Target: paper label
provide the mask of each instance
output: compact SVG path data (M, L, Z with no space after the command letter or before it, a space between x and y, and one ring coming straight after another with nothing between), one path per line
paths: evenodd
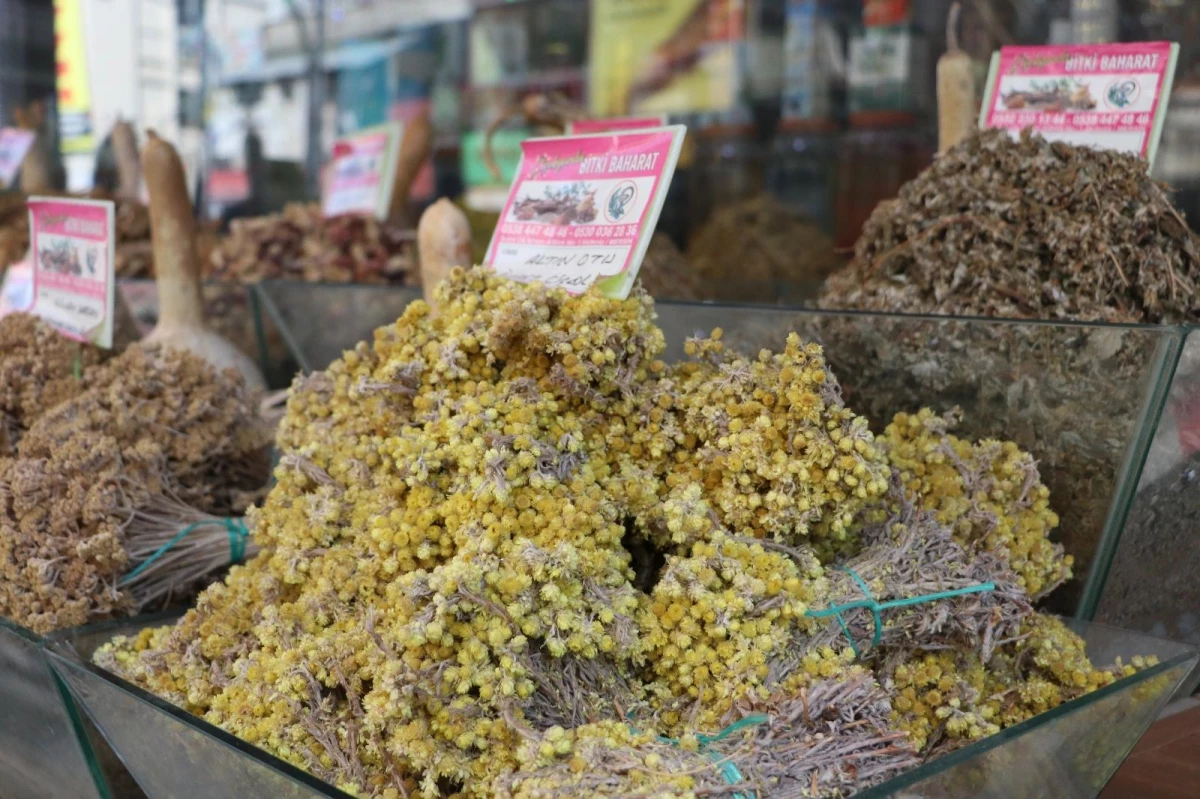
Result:
M10 265L4 274L4 278L0 288L0 319L11 313L28 311L32 303L33 296L32 275L32 269L27 260Z
M1005 47L993 59L980 121L981 126L1004 128L1016 135L1028 126L1049 140L1134 154L1153 162L1161 132L1179 47L1169 42L1141 42L1137 43L1030 47Z
M392 122L339 139L334 145L331 161L328 165L322 209L326 218L347 214L373 215L382 220L388 216L395 179L396 166L402 135L402 123Z
M0 132L0 188L11 186L16 178L26 154L36 138L35 132L14 128L2 128Z
M648 116L579 120L568 122L566 129L566 135L589 134L657 128L661 128L667 124L667 114Z
M628 295L658 219L676 165L686 128L679 125L645 131L533 139L523 142L521 160L484 263L501 274L522 282L538 281L579 294L599 280L604 295L621 300Z
M69 337L107 348L112 346L115 289L114 260L114 205L111 201L68 200L31 197L28 203L30 218L31 251L33 270L33 313L43 318Z

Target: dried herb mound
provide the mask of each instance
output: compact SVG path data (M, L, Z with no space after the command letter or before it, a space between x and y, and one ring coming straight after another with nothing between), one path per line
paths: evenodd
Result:
M165 497L201 511L227 515L233 507L237 491L257 488L263 481L266 436L256 417L252 398L234 372L216 374L206 363L186 352L133 347L109 361L87 368L77 380L83 387L65 401L42 413L21 439L14 457L0 460L0 614L40 633L73 626L133 609L133 597L116 584L129 565L126 542L137 513Z
M1023 664L1021 629L1039 622L1011 559L1017 548L1005 536L970 536L908 489L862 418L847 407L819 347L790 335L779 352L746 357L726 350L720 332L688 342L689 361L667 366L651 300L638 290L625 302L513 284L482 270L457 271L437 289L438 315L419 301L324 371L296 381L279 434L278 482L254 517L261 554L207 590L180 623L116 641L97 652L97 662L355 795L366 796L681 796L740 792L845 796L918 762L915 732L927 714L894 707L895 669L933 652L980 663L1011 657ZM937 590L955 592L941 600L886 608L877 638L864 599L905 600ZM1069 635L1039 639L1039 653L1051 659L1082 645ZM1015 699L1004 723L1054 701ZM917 447L905 460L937 458L931 448ZM1090 686L1097 669L1073 660ZM948 474L940 495L962 493ZM845 628L829 609L843 607Z
M1162 185L1148 177L1145 162L1129 155L1049 142L1027 131L1015 142L1005 131L988 129L940 155L929 168L902 188L897 198L879 205L863 229L852 264L829 279L821 302L823 307L1029 318L1053 318L1116 322L1181 323L1200 319L1193 295L1200 279L1196 239L1179 212L1174 209Z
M229 234L214 247L208 260L210 277L251 282L266 279L299 279L315 282L343 282L413 284L419 282L414 243L415 233L366 216L346 215L325 219L318 204L288 204L282 212L254 218L233 220Z
M736 291L736 284L757 284L764 287L766 299L775 299L774 292L765 289L773 284L781 285L820 281L843 265L843 258L837 254L830 238L802 214L788 208L770 195L763 194L719 209L692 236L687 249L688 262L708 285L725 283Z

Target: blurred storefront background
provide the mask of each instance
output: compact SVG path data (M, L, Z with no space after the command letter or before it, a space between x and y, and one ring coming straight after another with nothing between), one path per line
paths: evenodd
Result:
M503 176L497 182L481 153L487 128L531 93L543 93L594 117L663 114L690 127L677 195L662 224L677 239L727 205L764 194L809 217L842 247L850 246L873 207L928 163L934 150L934 67L946 44L946 0L164 0L0 0L0 121L13 125L15 110L40 100L46 107L45 134L58 155L64 187L81 191L108 177L107 133L118 118L132 121L141 136L150 127L178 142L206 216L219 217L234 205L264 212L313 194L321 164L336 136L428 113L436 131L434 156L417 181L412 197L465 196L483 208L493 204L521 139L537 131L517 116L494 133L493 148ZM989 53L1005 44L1169 38L1183 45L1176 88L1156 170L1178 189L1181 206L1200 203L1200 3L1177 0L965 0L959 38L983 74Z

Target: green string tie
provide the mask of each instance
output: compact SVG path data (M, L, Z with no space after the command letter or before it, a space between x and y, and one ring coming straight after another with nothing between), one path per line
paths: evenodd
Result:
M249 532L242 517L229 517L215 520L202 521L187 525L168 541L161 546L145 560L118 582L119 587L128 584L181 541L194 530L203 527L219 524L225 527L229 538L230 560L231 564L240 564L244 559Z
M876 600L865 581L852 569L848 567L841 568L848 573L864 594L864 599L839 605L834 605L822 610L808 610L805 615L814 618L825 618L835 616L856 657L862 656L842 615L844 611L862 608L870 610L874 623L874 631L871 647L879 646L882 634L882 611L894 608L911 606L971 594L995 591L995 584L990 582L964 588L945 591L909 598L891 600L881 603Z
M73 377L77 380L81 380L83 368L82 359L82 348L77 345L72 364L72 371Z
M706 749L710 744L718 742L735 733L747 728L769 722L769 717L764 714L752 714L732 723L713 735L698 734L697 738L701 750ZM706 752L707 757L718 765L721 774L729 785L735 785L744 781L744 776L732 761L724 758L716 752ZM681 745L678 739L662 736L655 736L658 741L675 746ZM748 796L739 792L735 792L732 799L752 799L753 795ZM639 732L630 725L630 729L635 735Z

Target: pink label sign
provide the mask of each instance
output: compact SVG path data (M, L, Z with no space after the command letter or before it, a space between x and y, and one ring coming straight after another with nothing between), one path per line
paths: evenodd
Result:
M662 127L666 125L667 117L666 113L654 116L632 117L586 120L577 120L569 123L567 127L567 134L586 134L647 129Z
M1157 145L1179 46L1166 42L1003 48L993 59L988 98L982 111L981 126L1006 128L1015 134L1029 126L1050 140L1132 153L1152 161Z
M331 161L327 169L323 213L327 217L349 214L374 215L382 219L388 214L395 175L395 163L400 147L401 123L391 123L337 141L334 146Z
M605 295L623 299L628 295L658 218L676 164L685 129L682 125L639 132L532 139L522 142L522 159L484 262L499 273L522 282L538 281L576 293L582 293L598 280Z
M0 132L0 188L10 186L16 178L25 157L35 138L35 132L16 128L2 128Z
M81 341L88 341L104 347L111 347L114 292L114 206L112 202L102 201L31 198L29 202L33 291L32 312L59 328L64 334Z

